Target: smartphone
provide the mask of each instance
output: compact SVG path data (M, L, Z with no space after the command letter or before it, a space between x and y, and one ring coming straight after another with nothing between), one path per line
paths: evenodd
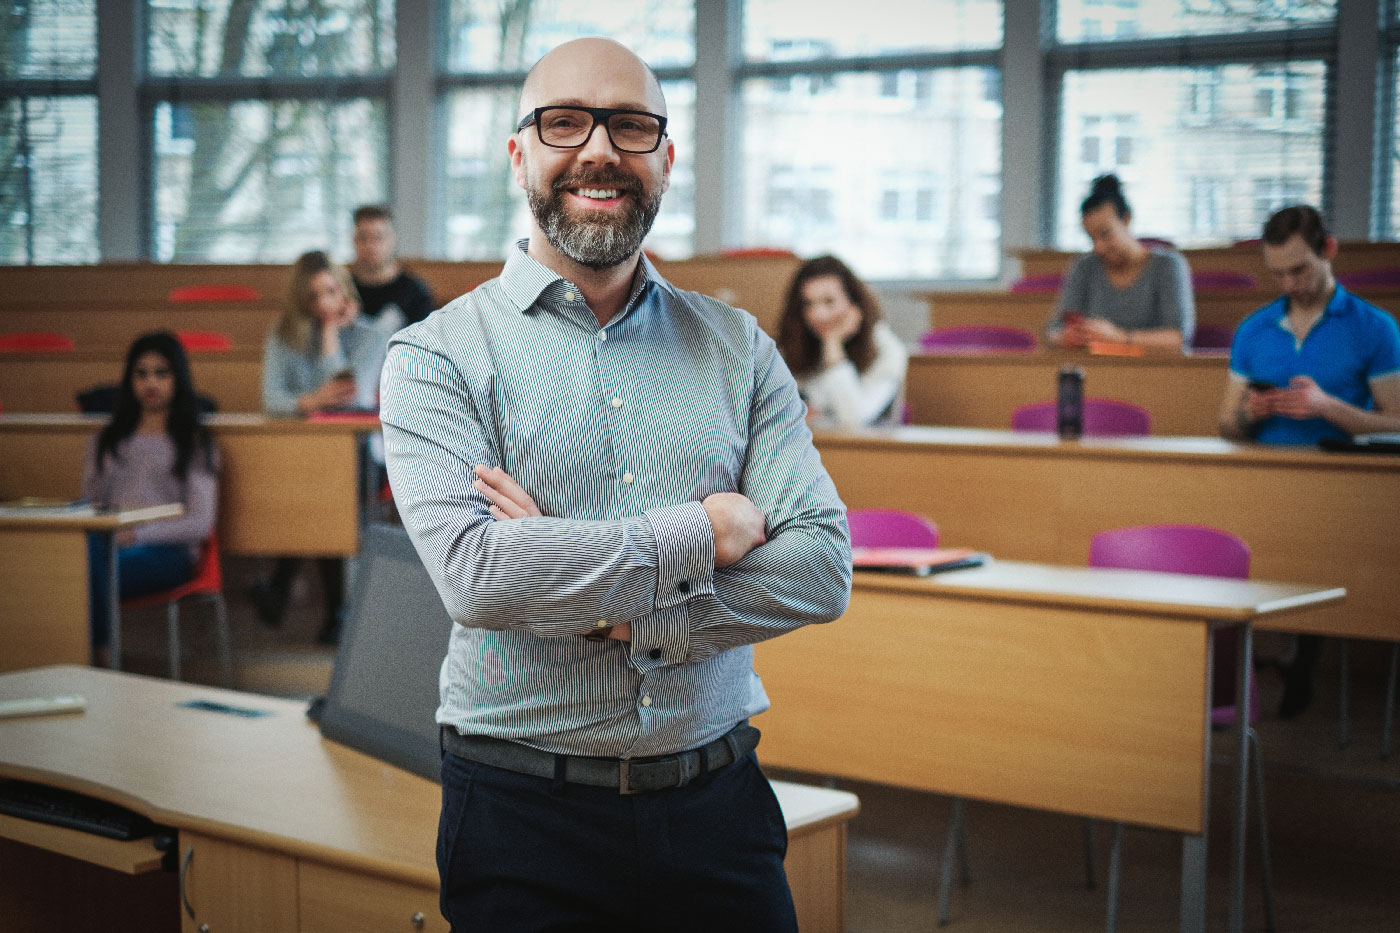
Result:
M1270 391L1276 388L1275 385L1267 381L1256 379L1250 379L1247 384L1249 389L1258 392Z
M354 379L355 373L353 369L347 368L337 372L331 377L333 380Z

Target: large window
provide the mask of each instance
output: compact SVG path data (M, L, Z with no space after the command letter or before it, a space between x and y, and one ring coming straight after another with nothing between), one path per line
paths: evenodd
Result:
M739 70L741 129L737 235L731 245L788 248L803 256L836 252L864 276L879 279L992 278L1000 268L1001 84L996 64L1002 29L1002 3L989 0L886 1L865 3L858 17L847 7L786 0L749 0L744 7L743 46L747 60Z
M383 199L387 192L387 75L394 65L394 4L389 0L321 0L317 2L254 3L231 0L149 0L147 12L147 55L151 108L152 256L161 261L202 262L288 261L309 248L343 254L350 238L351 212L360 204Z
M98 260L97 203L96 9L94 0L11 0L0 10L0 263L84 263Z
M520 115L517 110L521 76L546 52L562 42L584 36L607 35L631 47L660 75L669 113L667 132L677 151L669 188L645 247L666 259L687 256L693 252L695 203L694 166L694 84L690 72L695 60L694 4L680 0L600 0L585 4L563 0L511 3L460 0L447 4L447 43L442 107L443 210L442 251L449 259L502 259L510 245L530 232L526 199L511 175L505 144Z
M1068 72L1063 81L1059 133L1056 241L1065 248L1079 248L1086 242L1079 223L1078 206L1096 175L1114 171L1123 182L1138 235L1165 237L1184 247L1255 236L1267 215L1291 202L1321 203L1322 188L1325 69L1321 62L1295 62L1287 64L1243 64L1198 68L1106 69Z
M1181 246L1199 246L1255 237L1270 212L1300 200L1326 207L1324 177L1329 158L1327 128L1328 59L1335 51L1336 0L1190 0L1165 4L1150 0L1060 0L1056 7L1057 45L1050 54L1058 80L1058 139L1052 213L1056 246L1077 250L1088 243L1080 227L1078 206L1096 175L1113 171L1123 180L1138 235L1166 238Z
M1388 216L1384 220L1385 226L1383 233L1387 239L1400 239L1400 0L1392 0L1391 22L1388 34L1390 78L1388 85L1389 96L1382 111L1388 118L1388 133L1383 132L1387 125L1383 123L1382 143L1388 148L1383 168L1387 166L1389 206Z

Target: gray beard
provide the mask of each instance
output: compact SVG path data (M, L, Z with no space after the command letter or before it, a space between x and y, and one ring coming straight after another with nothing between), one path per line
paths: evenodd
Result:
M614 219L582 220L568 216L564 208L565 189L561 187L546 192L531 188L527 191L527 199L533 215L549 243L564 256L585 267L596 271L616 267L629 259L639 250L655 219L661 205L661 194L642 192L622 215Z

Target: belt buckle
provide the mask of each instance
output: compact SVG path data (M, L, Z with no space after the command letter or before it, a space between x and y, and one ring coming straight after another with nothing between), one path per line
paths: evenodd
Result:
M623 758L619 760L619 783L618 790L620 795L631 795L641 792L631 789L630 782L630 759Z

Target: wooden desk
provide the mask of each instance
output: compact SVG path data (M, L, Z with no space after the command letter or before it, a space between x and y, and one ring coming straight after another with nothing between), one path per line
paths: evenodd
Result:
M6 568L0 589L0 672L58 663L87 664L90 652L89 623L89 581L87 533L94 532L112 533L138 524L180 516L182 509L179 505L166 505L101 514L92 509L64 510L0 508L0 566ZM114 652L119 650L119 604L114 549L109 583L113 621Z
M1061 441L1051 435L968 429L916 427L857 434L819 434L816 444L846 506L902 508L925 514L939 524L942 543L984 549L999 558L1084 566L1092 534L1112 528L1155 523L1198 523L1230 530L1250 544L1254 577L1347 587L1347 604L1260 619L1264 629L1400 641L1400 557L1395 546L1395 529L1400 526L1400 457L1325 453L1315 449L1242 445L1210 437Z
M1076 365L1084 371L1086 396L1114 398L1139 405L1151 411L1153 435L1208 435L1216 432L1216 416L1227 380L1228 357L1155 354L1138 357L1095 356L1084 352L1045 350L1027 354L917 355L910 358L905 391L914 424L1010 429L1013 410L1023 405L1055 399L1057 374L1062 365Z
M116 383L120 378L126 350L124 346L81 350L70 353L4 354L0 359L0 400L8 412L75 412L77 393L98 385ZM245 349L216 353L190 355L192 378L199 392L213 398L222 412L261 412L262 351Z
M352 556L359 550L359 436L377 429L377 418L321 421L231 414L211 416L207 421L223 454L218 522L223 553L236 555ZM0 418L0 500L30 495L74 499L80 494L83 457L88 438L106 422L103 416L2 414Z
M1182 930L1204 930L1210 728L1211 630L1214 624L1249 624L1344 596L1343 590L1130 571L999 563L918 580L858 572L849 610L841 620L755 645L755 665L774 704L762 717L766 761L786 767L1183 832ZM1244 838L1237 836L1235 857L1242 858ZM1242 784L1237 784L1237 806L1243 808Z
M181 916L188 933L204 922L214 931L336 931L414 929L409 918L421 913L423 930L447 930L437 908L438 878L433 854L441 795L438 785L320 737L300 703L97 670L57 667L0 676L0 699L74 692L87 697L87 713L0 721L0 775L42 782L119 802L179 831L180 860L187 862L184 892L196 916ZM844 827L859 805L849 793L775 782L791 838L786 864L803 932L836 933L844 928ZM66 928L52 923L54 902L75 900L68 878L23 871L26 864L53 851L88 862L106 858L134 874L151 843L130 844L132 852L93 851L91 837L74 831L25 823L26 837L12 823L0 821L0 835L25 844L0 843L0 914L19 929ZM271 713L258 719L179 708L177 702L206 699ZM178 894L167 886L160 907L168 923L180 908ZM99 902L103 929L115 929L124 912Z

